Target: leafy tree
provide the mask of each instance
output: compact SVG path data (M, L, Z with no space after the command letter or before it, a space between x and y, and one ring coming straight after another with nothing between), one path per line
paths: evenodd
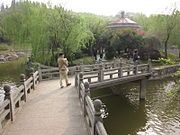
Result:
M67 56L71 61L72 59L73 54L86 45L93 36L90 30L88 29L87 29L85 24L81 18L80 19L79 15L72 13L74 12L67 11L62 7L56 7L48 16L49 24L48 22L49 41L50 46L49 46L52 51L52 55L55 49L56 51L57 49L58 48L65 53L66 57Z
M164 46L165 57L167 57L167 51L168 45L170 45L176 43L177 45L179 44L178 37L178 33L179 33L176 28L178 28L180 24L178 20L179 16L179 12L175 7L174 9L170 15L152 15L149 17L143 16L143 15L135 17L137 22L141 24L146 32L146 36L154 36L160 39L162 43Z
M143 47L144 43L144 40L142 36L135 34L137 33L129 29L125 29L123 30L118 30L112 31L112 38L109 40L111 40L111 44L118 53L119 56L121 52L122 51L127 50L127 49L132 52L133 49L138 49L142 47Z
M166 28L165 26L166 32L166 36L164 41L165 53L165 58L169 57L167 55L167 50L168 42L176 25L177 23L177 18L180 14L179 13L176 9L174 9L171 15L167 15L165 22L166 20Z
M180 35L180 30L179 32L180 26L180 11L176 11L178 15L177 18L177 23L174 29L170 38L170 43L173 45L177 46L177 47L179 50L179 59L180 57L180 37L179 39Z
M106 46L106 50L105 55L106 53L106 59L110 60L114 58L116 56L116 52L113 46L109 44L110 45Z
M108 38L107 33L107 27L106 27L108 22L108 18L103 16L98 16L93 14L87 13L80 13L80 16L83 20L84 21L86 26L93 35L93 39L92 37L88 44L86 44L86 48L82 50L84 51L83 52L87 53L92 55L92 48L96 48L96 50L102 47L104 48L106 46Z
M80 15L64 9L63 7L47 8L45 4L41 4L33 2L33 3L26 1L24 2L19 2L14 4L12 8L8 9L2 16L3 16L0 20L0 30L2 36L2 31L4 31L9 39L10 39L12 43L26 45L31 45L33 58L37 61L48 64L56 65L56 55L59 51L63 51L68 58L71 59L74 53L79 50L87 44L93 39L93 34L87 26L85 22Z

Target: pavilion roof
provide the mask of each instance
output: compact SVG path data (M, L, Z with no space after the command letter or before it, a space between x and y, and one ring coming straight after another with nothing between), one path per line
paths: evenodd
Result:
M139 25L134 21L133 21L128 18L124 17L124 12L121 12L121 16L119 18L118 16L118 20L117 18L115 21L110 22L112 23L108 23L110 24L106 27L111 28L132 28L137 29L142 27Z

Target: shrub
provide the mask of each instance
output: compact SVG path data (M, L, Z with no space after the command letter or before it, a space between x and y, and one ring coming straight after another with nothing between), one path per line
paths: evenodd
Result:
M106 49L106 51L105 55L107 60L110 60L114 58L116 54L116 53L113 47L112 46L108 46Z
M85 57L82 58L78 59L77 59L73 61L73 65L78 65L82 63L86 65L87 64L93 64L94 62L94 61L93 57L87 57L89 56Z
M173 77L180 77L180 71L176 71L172 76Z
M147 60L148 59L148 55L149 55L151 59L156 60L158 60L161 56L160 52L158 50L152 49L150 50L146 48L143 48L139 50L139 53L138 53L142 61L143 60Z
M168 58L169 58L174 61L178 63L179 61L180 63L180 59L177 54L171 53L168 54Z
M0 51L6 51L10 48L8 46L4 44L0 44Z
M160 58L159 61L161 64L172 65L176 63L170 59Z

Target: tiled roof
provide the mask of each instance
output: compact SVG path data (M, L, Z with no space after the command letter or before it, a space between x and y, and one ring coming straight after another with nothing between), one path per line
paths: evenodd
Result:
M141 28L141 26L136 23L136 22L129 19L130 18L125 18L124 15L124 11L121 16L122 17L120 17L116 20L111 22L107 27L110 28Z

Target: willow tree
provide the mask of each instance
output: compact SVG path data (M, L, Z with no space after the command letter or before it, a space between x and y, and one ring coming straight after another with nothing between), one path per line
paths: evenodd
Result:
M105 47L103 46L107 45L108 36L107 35L107 29L108 17L95 15L94 14L86 13L79 13L81 18L83 19L88 29L92 32L93 36L93 39L90 41L89 45L86 46L86 52L90 54L91 52L92 47L97 49L101 47L101 46Z
M32 54L35 60L49 64L52 59L55 63L55 54L59 51L57 50L63 51L68 58L71 58L74 52L75 52L79 49L84 46L93 38L93 34L85 24L84 20L76 13L66 10L63 7L47 8L45 4L36 3L32 3L28 1L20 2L16 3L13 7L4 12L3 16L1 18L1 36L3 30L7 35L8 39L10 39L12 43L19 44L30 44L32 48Z
M29 20L30 24L29 29L29 41L32 47L32 54L35 60L42 63L48 63L49 59L50 61L50 56L46 54L48 47L48 37L47 30L48 32L47 25L47 14L48 10L47 7L46 7L42 5L37 4L32 6L31 5L30 11L31 9L31 15Z
M1 27L2 27L4 31L6 36L11 42L12 43L18 45L16 44L26 45L24 44L28 42L29 33L28 28L28 24L29 20L28 17L30 16L29 13L28 6L26 2L22 3L17 3L13 8L5 9L1 17Z
M51 12L48 13L48 25L49 43L49 47L53 55L54 55L54 53L59 47L59 51L63 51L67 57L71 60L73 54L84 46L90 41L93 36L91 32L86 26L84 22L79 16L79 15L74 13L70 11L65 10L63 7L56 7L55 9L51 9Z

